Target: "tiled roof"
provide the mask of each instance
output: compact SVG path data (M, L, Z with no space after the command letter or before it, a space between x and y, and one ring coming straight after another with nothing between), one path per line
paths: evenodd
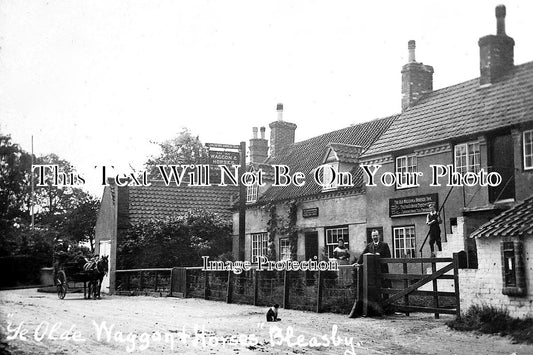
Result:
M230 202L232 196L238 191L238 187L230 186L218 186L216 185L204 187L183 185L177 186L174 184L167 186L162 182L158 181L152 181L152 185L147 187L141 186L127 186L128 198L127 196L129 222L133 224L141 220L156 218L169 217L195 209L204 209L219 214L222 218L231 219Z
M430 144L470 135L478 135L488 131L533 120L533 61L515 67L499 81L488 86L480 87L479 78L431 92L425 95L412 107L404 111L401 115L391 126L368 150L363 157L367 157Z
M306 184L301 187L291 185L284 187L271 187L259 198L258 203L276 200L282 200L296 198L316 194L322 192L322 187L316 184L312 176L311 171L322 165L327 148L331 143L335 143L353 146L360 146L364 152L391 124L397 116L391 116L384 118L378 119L355 125L342 129L324 134L307 140L295 143L287 147L274 158L270 158L264 163L272 165L276 164L289 166L292 173L299 171L304 173L306 177ZM363 182L361 173L358 168L354 175L355 184L354 188L360 188Z
M533 196L531 196L522 203L517 205L511 209L507 210L483 225L470 235L470 238L489 237L518 237L533 236Z
M341 162L353 163L357 163L360 155L362 151L362 147L357 145L346 144L338 143L330 143L328 146L334 151L338 158Z

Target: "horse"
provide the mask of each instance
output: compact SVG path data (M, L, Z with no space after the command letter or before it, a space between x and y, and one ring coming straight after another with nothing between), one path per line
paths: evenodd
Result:
M91 293L92 291L94 299L101 299L100 291L102 282L104 277L108 271L108 256L103 256L94 261L90 262L86 264L84 268L87 274L88 280L88 299L90 299Z

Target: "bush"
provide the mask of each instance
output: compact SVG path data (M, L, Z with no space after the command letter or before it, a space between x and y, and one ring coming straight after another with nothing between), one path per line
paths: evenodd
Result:
M461 317L446 323L452 329L460 331L478 331L487 334L498 334L504 336L509 335L515 342L533 344L533 318L517 319L510 316L507 310L485 305L482 306L474 305L467 310Z

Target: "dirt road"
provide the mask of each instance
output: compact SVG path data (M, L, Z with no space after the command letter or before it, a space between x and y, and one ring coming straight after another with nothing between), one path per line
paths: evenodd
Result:
M281 322L265 323L266 308L192 299L106 296L101 300L84 300L80 294L67 294L65 300L59 300L55 294L38 293L35 289L0 291L0 320L3 334L15 339L8 340L10 351L15 354L92 354L131 353L222 354L251 354L260 352L282 354L533 354L533 346L513 344L504 338L455 332L448 329L444 322L449 316L437 321L429 315L417 315L409 317L399 315L378 319L363 318L349 319L343 315L315 313L280 309Z

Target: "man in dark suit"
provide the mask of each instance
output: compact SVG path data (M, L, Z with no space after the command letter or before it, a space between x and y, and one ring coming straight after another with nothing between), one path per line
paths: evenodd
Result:
M380 240L379 231L374 229L371 233L372 242L367 245L358 259L357 264L363 264L363 255L367 253L375 254L379 254L383 258L391 258L391 253L388 244ZM381 273L388 273L388 264L381 264Z

